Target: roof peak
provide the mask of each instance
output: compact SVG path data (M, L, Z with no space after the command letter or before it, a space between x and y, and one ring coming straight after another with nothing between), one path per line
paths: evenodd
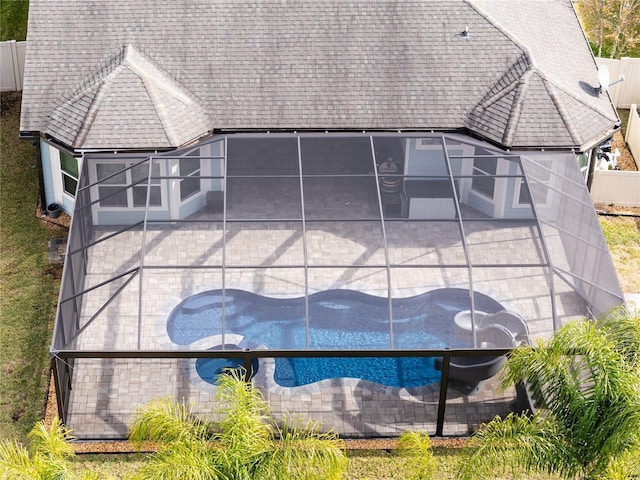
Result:
M64 95L62 100L49 117L48 129L65 131L68 143L75 148L82 148L93 127L99 112L107 106L118 115L112 122L125 121L129 113L136 113L140 122L161 130L163 139L158 146L175 147L186 143L206 133L210 124L206 111L196 96L170 75L134 44L126 44L121 47L96 69L89 74L70 91ZM138 91L143 94L135 99L135 104L129 104L126 100L126 93L132 82L138 84ZM64 122L69 113L75 113L76 122L67 122L64 126L59 123ZM141 103L146 110L145 118L139 118ZM103 142L109 141L106 135ZM127 111L136 108L136 112Z

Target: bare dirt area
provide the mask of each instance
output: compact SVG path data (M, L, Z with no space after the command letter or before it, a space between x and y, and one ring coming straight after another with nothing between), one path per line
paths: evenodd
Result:
M43 211L41 202L40 202L39 198L35 210L35 216L43 222L47 228L62 229L69 230L71 222L71 217L64 212L60 212L59 216L57 218L53 218L49 216L45 213L40 213Z
M640 207L635 207L619 206L611 204L596 203L594 206L598 214L607 215L634 216L640 217Z

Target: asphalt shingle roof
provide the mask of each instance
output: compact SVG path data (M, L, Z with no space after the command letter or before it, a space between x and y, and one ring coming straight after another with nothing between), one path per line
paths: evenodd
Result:
M120 49L102 66L79 84L69 95L65 95L49 116L46 130L56 135L58 139L75 148L86 146L97 148L113 146L113 139L125 134L129 144L151 148L171 147L184 144L203 134L210 126L208 115L197 99L134 46L130 45Z
M618 119L607 95L596 95L597 70L569 0L423 0L419 1L327 0L239 1L205 0L79 2L64 0L31 0L21 130L42 131L75 148L131 148L176 147L215 129L236 130L369 129L466 129L506 147L581 146L609 130ZM469 36L461 34L468 26Z

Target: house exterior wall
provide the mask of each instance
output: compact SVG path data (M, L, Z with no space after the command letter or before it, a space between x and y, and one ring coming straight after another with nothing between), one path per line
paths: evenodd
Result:
M469 176L473 174L473 160L469 157L475 153L474 147L461 145L459 149L455 147L449 148L450 163L454 177L459 176L467 177L456 180L456 187L460 200L472 207L492 218L520 219L534 218L530 206L517 204L521 172L516 163L505 160L498 160L498 175L514 176L514 178L495 178L496 186L494 198L490 199L471 188L471 180ZM186 218L204 207L207 202L207 191L222 191L223 187L222 180L212 177L224 175L224 167L221 158L222 142L215 145L204 144L191 154L201 157L201 191L181 201L179 180L162 180L163 198L163 206L149 209L148 220L167 220L173 218ZM446 161L441 147L419 144L420 139L408 139L405 145L404 173L407 177L448 177ZM60 204L65 212L72 214L75 199L64 192L59 150L46 142L41 141L43 173L47 205L54 202ZM126 225L144 220L144 208L118 207L101 207L98 203L92 207L94 223L104 225ZM171 160L162 175L179 175L178 160ZM93 184L98 180L94 164L89 171L89 182ZM98 197L97 187L92 187L94 197ZM120 159L113 161L120 162L125 160Z
M505 199L502 218L513 219L521 219L525 218L530 219L534 218L532 207L529 205L521 205L517 204L520 191L517 185L521 182L521 178L510 178L505 179L506 187L504 191L504 197ZM522 175L522 173L518 166L515 162L508 162L508 175Z
M40 147L42 167L46 204L56 203L60 205L62 210L66 213L72 215L75 202L75 198L64 192L61 166L60 159L60 151L56 148L43 140L40 140ZM78 168L81 169L82 160L78 157Z
M409 152L404 173L408 176L447 176L448 174L444 153L441 145L436 145L425 147L419 147L418 144L422 139L412 139L407 142L410 144Z
M145 207L110 207L100 206L99 202L92 205L92 213L93 223L97 225L130 225L145 220ZM163 201L161 207L150 207L147 216L147 220L167 220L172 218L172 191L174 188L174 181L163 180L161 185ZM99 199L99 193L97 183L97 164L103 165L110 163L115 163L119 164L140 162L143 158L135 158L120 158L89 163L87 167L87 172L89 179L89 183L93 185L90 189L92 198ZM162 176L168 172L161 171Z
M209 177L221 177L224 172L224 166L221 157L223 153L223 142L217 142L213 144L205 144L189 152L190 156L200 157L200 191L181 201L180 196L180 180L161 180L163 200L161 207L152 207L149 211L147 219L154 220L184 219L203 208L207 202L207 192L212 191L222 191L223 187L222 179ZM101 225L128 225L144 220L144 208L126 207L105 207L95 203L92 207L93 223ZM161 172L161 176L178 176L180 171L179 166L179 159L169 159ZM89 183L95 184L98 178L96 168L96 163L91 163L88 167ZM139 157L127 160L125 157L111 160L100 160L100 163L110 163L137 162L143 159ZM94 185L91 189L93 198L99 198L98 187Z

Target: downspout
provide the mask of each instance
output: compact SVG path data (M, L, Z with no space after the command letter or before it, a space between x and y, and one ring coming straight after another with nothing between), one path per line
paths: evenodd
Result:
M44 181L42 164L41 157L40 141L39 137L31 137L35 148L36 156L36 166L38 174L39 191L40 201L40 217L45 216L47 207L46 202Z
M590 193L594 174L595 166L597 159L597 155L598 147L591 148L592 149L589 161L589 165L587 179L587 188Z

